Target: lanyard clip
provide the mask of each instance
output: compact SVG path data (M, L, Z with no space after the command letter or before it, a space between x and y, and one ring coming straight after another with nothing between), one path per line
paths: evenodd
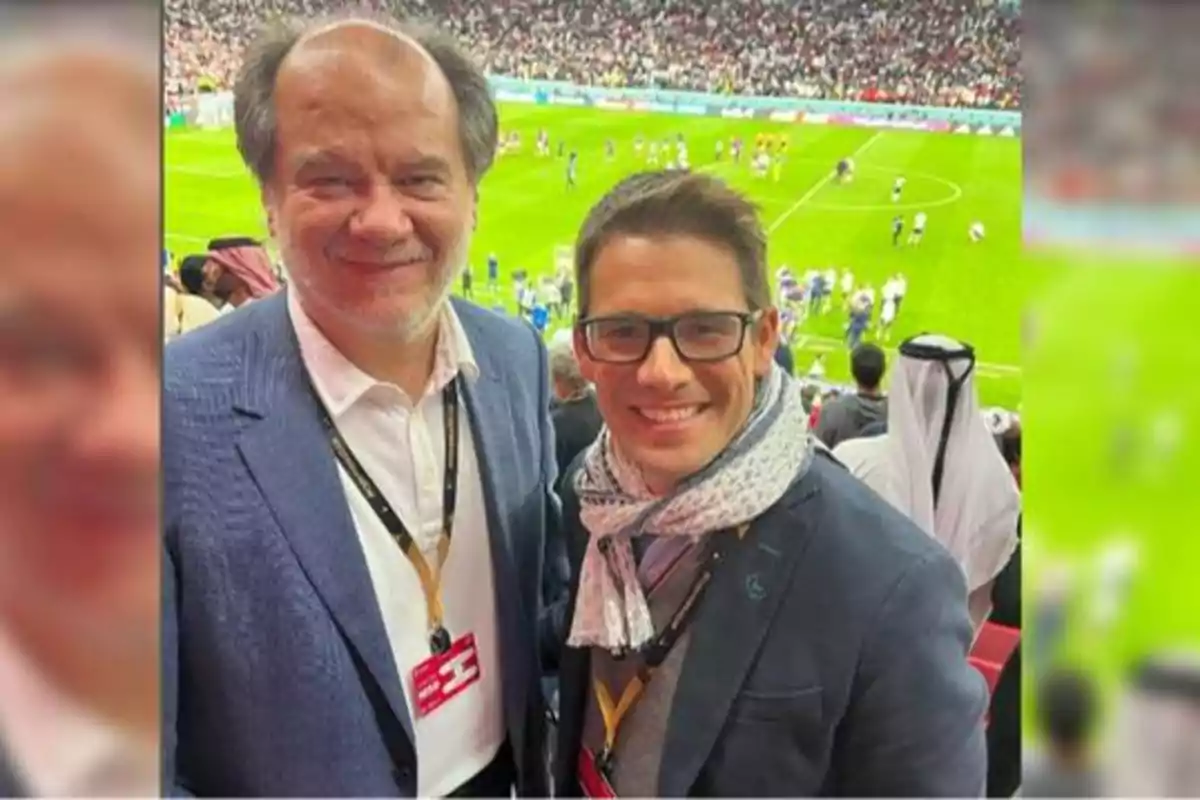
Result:
M596 754L594 761L596 769L606 780L611 778L613 755L612 748L606 743L603 748Z
M434 655L442 655L450 650L451 644L451 638L447 629L443 625L439 625L430 633L430 644L431 650Z

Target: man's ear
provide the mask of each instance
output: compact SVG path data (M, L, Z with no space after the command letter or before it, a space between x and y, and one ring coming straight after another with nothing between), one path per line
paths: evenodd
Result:
M755 356L755 374L761 377L767 375L774 360L775 351L779 343L780 325L779 312L774 306L764 309L753 331L751 340Z
M588 355L584 341L582 331L577 325L573 332L573 344L575 356L582 376L589 382L594 383L595 365Z

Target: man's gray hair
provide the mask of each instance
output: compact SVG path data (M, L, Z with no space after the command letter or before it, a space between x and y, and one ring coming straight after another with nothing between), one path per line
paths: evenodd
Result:
M569 388L572 394L581 393L588 389L590 385L581 373L578 361L575 355L571 339L558 339L551 341L547 347L550 373L552 378L562 382L564 386Z
M299 41L310 33L337 23L361 22L380 26L412 39L435 61L450 85L456 100L461 151L470 180L477 185L493 163L498 141L498 115L485 76L451 36L430 24L413 21L400 21L388 15L357 10L351 13L330 16L316 21L284 17L268 23L247 50L234 87L234 105L237 146L244 162L262 186L272 178L277 134L277 122L274 94L278 73L283 62Z

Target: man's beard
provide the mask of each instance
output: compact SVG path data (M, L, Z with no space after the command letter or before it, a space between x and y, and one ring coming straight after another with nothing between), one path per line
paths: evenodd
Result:
M452 291L454 283L465 267L473 230L466 225L457 243L448 251L435 270L436 279L423 304L401 317L381 323L374 322L368 316L348 309L330 301L314 283L303 263L304 259L291 248L285 234L280 232L278 243L293 282L303 296L340 318L342 322L366 334L391 338L401 342L409 342L420 338L438 317Z
M227 272L223 272L215 283L212 292L213 295L222 306L228 304L238 287L238 281L234 276Z
M466 227L458 241L447 253L437 273L438 277L427 305L400 321L395 333L401 341L411 341L419 338L438 317L451 293L455 282L465 267L471 239L472 228Z

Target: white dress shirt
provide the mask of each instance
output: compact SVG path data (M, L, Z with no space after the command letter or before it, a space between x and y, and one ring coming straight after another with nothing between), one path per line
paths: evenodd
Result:
M375 592L414 727L418 769L417 792L422 797L441 797L458 788L492 761L505 737L492 560L480 473L465 404L460 391L457 498L450 550L440 578L446 628L455 640L473 632L479 656L480 680L424 718L416 717L413 701L412 669L430 656L426 603L416 571L340 464L339 472ZM302 309L293 291L289 291L289 309L306 369L345 442L408 529L430 566L436 570L436 546L443 523L443 471L445 466L442 390L457 374L469 380L479 375L470 344L451 305L447 304L440 320L434 371L422 397L411 399L396 385L377 381L352 364L328 341Z
M104 720L97 717L48 681L0 626L0 743L25 787L37 797L151 797L160 795L160 755L156 743L142 744Z

